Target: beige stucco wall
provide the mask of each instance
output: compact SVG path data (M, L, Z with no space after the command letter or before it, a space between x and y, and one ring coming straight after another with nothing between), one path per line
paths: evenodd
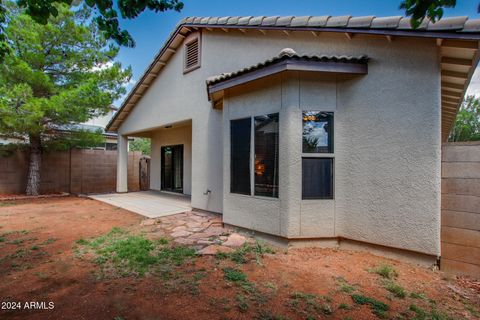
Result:
M383 38L356 43L358 54L363 53L371 57L368 75L351 77L347 79L303 73L284 74L281 80L276 77L228 91L224 111L224 220L228 223L292 238L340 237L411 250L434 255L439 255L440 189L440 82L436 47L434 42L425 41L418 43L400 39L398 43L389 43ZM229 194L229 119L268 113L273 110L280 110L280 194L278 200ZM301 200L301 135L302 129L301 110L335 111L334 124L335 200ZM339 48L337 53L346 53L340 44L328 44ZM326 53L335 53L331 46L325 45ZM290 43L290 47L300 52L304 52Z
M192 174L191 170L192 166L192 128L191 123L177 127L157 130L152 133L151 143L150 182L150 188L154 190L161 190L161 147L175 145L183 145L183 193L191 196Z
M246 35L234 30L227 33L204 31L202 38L202 68L183 75L183 47L178 50L120 128L120 133L127 134L148 130L192 118L192 207L221 212L234 224L249 226L258 230L291 237L338 236L433 254L439 254L440 184L440 81L438 51L434 40L396 38L391 43L384 37L356 35L350 41L342 34L322 33L317 37L307 32L293 32L288 36L281 32L268 31L267 37L256 31L248 31ZM225 162L228 143L223 119L239 114L281 109L280 118L280 138L288 139L280 151L280 167L288 167L291 171L280 175L280 193L288 191L286 199L262 201L248 197L242 204L247 205L243 209L235 208L235 201L227 194L223 197L224 185L228 187ZM229 108L229 116L224 118L221 111L212 109L206 94L205 79L210 76L243 68L276 55L285 47L291 47L299 53L349 55L367 54L371 58L368 75L340 81L313 78L297 75L282 80L270 78L254 92L250 89L237 94L238 98L231 91L224 112ZM335 109L335 201L297 201L301 191L301 118L297 117L302 109ZM213 191L210 195L203 195L206 189ZM152 160L152 172L157 164ZM286 137L285 128L291 133Z

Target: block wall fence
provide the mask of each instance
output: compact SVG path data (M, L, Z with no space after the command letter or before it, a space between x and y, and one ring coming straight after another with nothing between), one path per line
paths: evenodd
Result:
M109 150L72 149L71 151L59 152L46 152L42 155L41 176L41 182L40 189L41 193L53 193L66 192L74 194L91 193L102 193L115 192L116 184L117 151ZM0 156L0 194L24 194L28 167L28 151L18 151L9 156ZM128 159L128 191L140 191L139 176L139 165L142 154L138 152L129 152Z

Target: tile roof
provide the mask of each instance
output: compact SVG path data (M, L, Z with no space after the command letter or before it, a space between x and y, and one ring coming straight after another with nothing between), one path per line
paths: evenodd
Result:
M426 18L417 29L411 29L410 18L398 16L386 17L365 16L361 17L324 15L324 16L282 16L191 17L183 19L179 22L165 43L124 101L118 111L107 126L107 131L116 132L121 124L144 94L186 36L197 28L205 28L209 30L217 28L224 31L228 29L237 29L245 33L245 29L259 29L265 36L268 29L282 30L288 35L290 31L312 31L316 36L318 32L329 31L346 33L349 38L351 34L365 34L406 37L436 38L443 58L462 58L462 54L466 54L470 60L464 83L450 84L446 82L450 87L444 85L443 79L450 81L446 75L457 76L458 72L442 74L442 89L447 93L453 90L458 103L449 102L451 110L446 109L447 101L442 98L442 133L445 140L453 122L461 100L480 56L477 51L480 38L480 19L470 19L466 16L454 17L445 17L434 24Z
M331 62L356 63L366 63L369 59L366 55L356 56L334 55L300 55L296 53L293 49L289 48L285 48L276 56L272 58L251 66L243 68L239 70L229 73L225 73L207 78L206 82L208 86L233 78L252 71L257 70L284 60L290 59L306 61Z
M480 19L470 19L466 16L452 17L446 17L434 23L426 19L422 23L418 29L412 29L410 22L410 18L400 16L380 17L370 16L354 17L348 15L344 16L247 16L241 17L237 16L213 17L189 17L180 21L179 25L185 24L208 25L220 25L242 27L240 26L263 27L317 28L375 29L423 31L442 31L471 32L480 32Z

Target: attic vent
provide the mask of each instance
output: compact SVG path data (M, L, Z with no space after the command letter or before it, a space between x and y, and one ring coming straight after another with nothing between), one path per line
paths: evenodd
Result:
M185 44L185 54L184 71L185 73L196 69L200 67L200 42L198 37L193 39Z

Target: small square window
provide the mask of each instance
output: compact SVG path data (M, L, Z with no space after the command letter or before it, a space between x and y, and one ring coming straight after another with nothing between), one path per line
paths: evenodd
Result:
M303 134L302 138L303 142L303 148L302 146L303 153L333 153L333 112L303 111Z
M302 199L333 199L333 166L334 160L331 158L302 158Z

